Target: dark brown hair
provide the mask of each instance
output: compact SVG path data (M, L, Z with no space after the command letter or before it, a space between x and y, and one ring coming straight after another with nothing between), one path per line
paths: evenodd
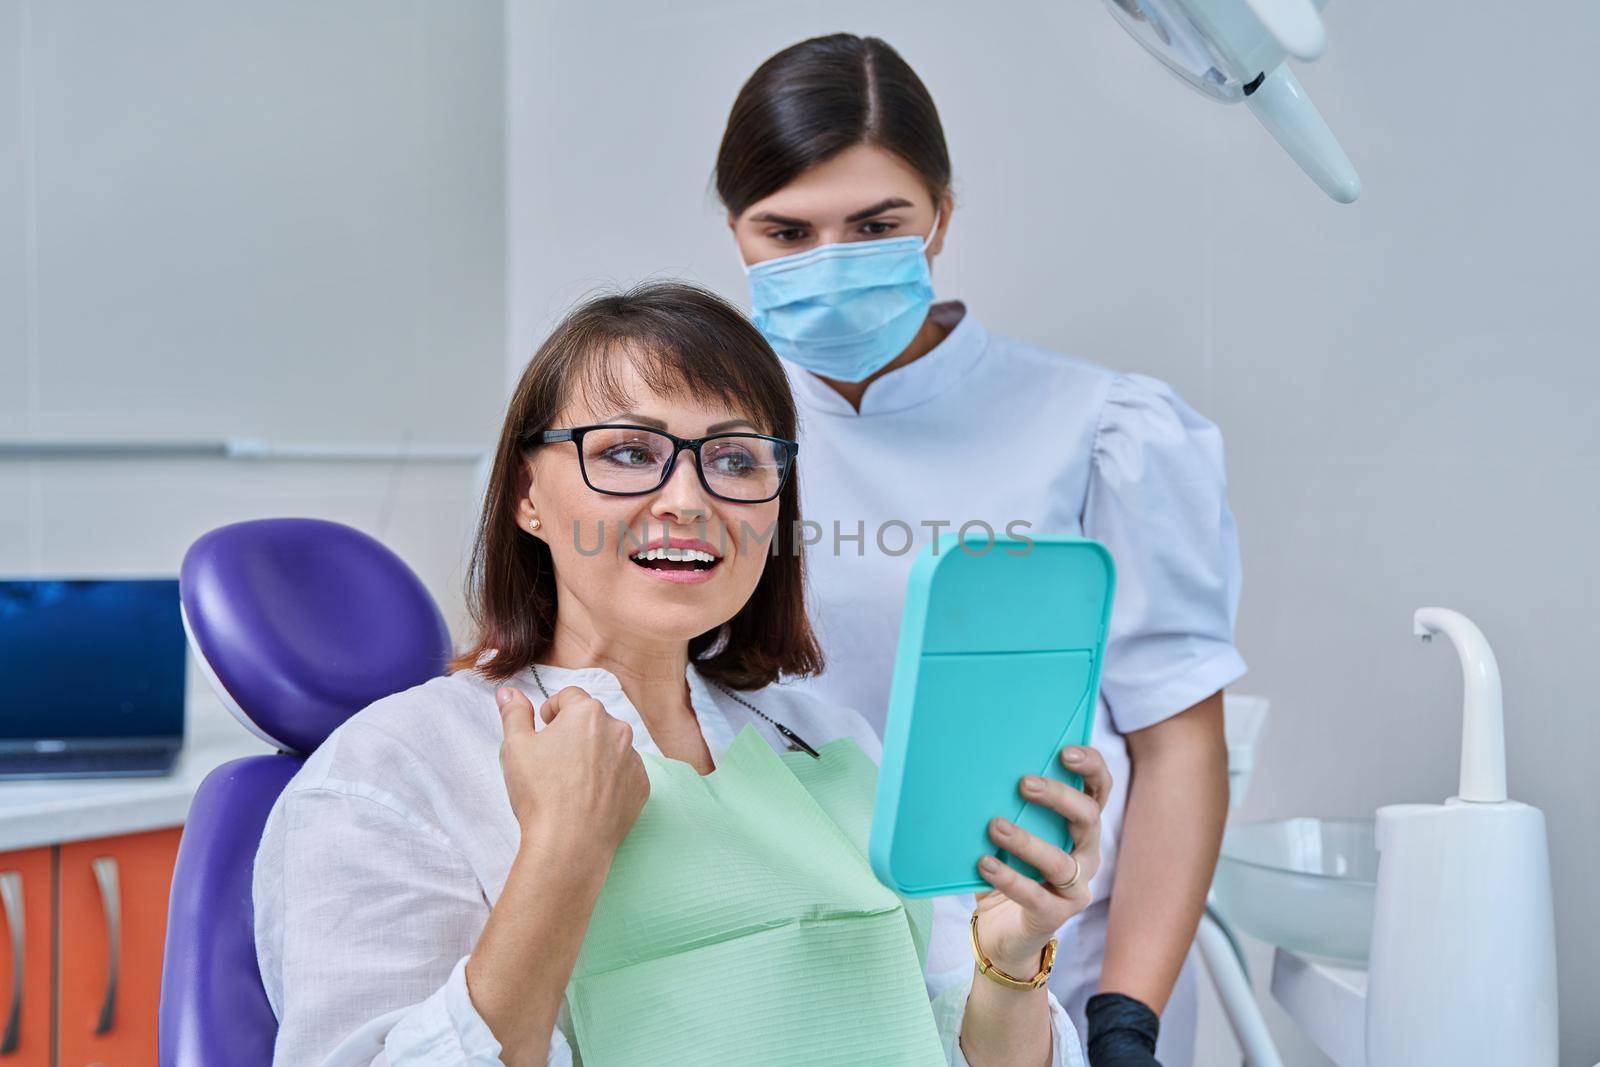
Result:
M525 459L535 448L571 445L524 445L530 435L549 428L575 394L622 408L629 404L616 372L620 361L629 360L653 391L667 396L717 396L771 434L793 439L796 428L795 406L784 371L769 345L741 313L711 292L687 284L657 281L590 299L569 313L538 349L522 375L509 404L484 501L467 578L467 606L478 635L472 647L451 661L451 670L474 668L491 680L504 681L536 661L549 647L558 608L553 563L547 544L519 527L516 508L526 491ZM774 547L752 596L730 621L689 641L689 654L703 674L733 688L750 689L773 683L781 675L805 675L820 672L823 659L804 610L802 558L796 540L800 516L797 480L792 470L780 495ZM494 657L480 666L478 660L493 649Z
M932 97L914 71L890 45L878 38L842 33L805 40L773 55L755 71L741 89L731 109L716 161L715 186L722 202L736 217L752 204L782 188L807 169L859 144L877 145L901 157L922 176L935 202L950 189L951 167L943 130Z

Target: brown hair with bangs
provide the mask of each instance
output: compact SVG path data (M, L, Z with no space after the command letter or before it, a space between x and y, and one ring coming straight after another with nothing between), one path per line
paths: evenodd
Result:
M471 647L451 661L451 670L474 669L491 681L504 681L535 662L549 648L558 611L553 559L546 543L520 528L515 511L528 486L525 458L544 445L525 443L531 435L550 428L575 394L628 405L615 373L616 360L630 359L651 390L663 395L715 395L755 422L765 433L793 439L796 431L795 406L784 371L767 342L739 311L705 289L682 283L657 281L590 299L569 313L538 349L522 375L508 407L480 517L466 583L467 607L478 636ZM780 494L774 545L752 596L731 620L690 640L689 655L703 675L740 690L768 685L783 675L806 675L820 672L823 658L805 613L802 558L797 541L800 515L797 481L792 470Z

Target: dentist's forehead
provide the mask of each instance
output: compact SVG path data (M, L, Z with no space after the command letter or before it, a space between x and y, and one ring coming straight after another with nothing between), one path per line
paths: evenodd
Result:
M904 201L911 208L932 208L932 197L918 172L896 154L878 146L859 145L807 169L780 189L753 203L746 209L745 218L754 221L764 213L804 219L808 223L835 221L866 212L885 201Z

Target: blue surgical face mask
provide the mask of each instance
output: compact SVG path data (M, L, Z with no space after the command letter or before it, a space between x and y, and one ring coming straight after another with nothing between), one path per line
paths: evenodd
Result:
M937 215L929 237L912 236L827 245L746 267L751 291L754 324L779 355L820 376L847 382L861 382L891 361L909 345L926 319L934 294L925 251L939 223Z

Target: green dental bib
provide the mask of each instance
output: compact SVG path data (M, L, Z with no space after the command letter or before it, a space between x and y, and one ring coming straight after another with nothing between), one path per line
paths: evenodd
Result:
M645 754L652 794L619 850L597 902L567 993L579 1056L586 1067L869 1064L932 1067L946 1062L922 978L932 914L931 903L904 901L876 880L865 855L877 769L852 741L839 740L822 747L820 761L802 753L777 754L752 726L744 727L711 775L701 776L688 763Z

